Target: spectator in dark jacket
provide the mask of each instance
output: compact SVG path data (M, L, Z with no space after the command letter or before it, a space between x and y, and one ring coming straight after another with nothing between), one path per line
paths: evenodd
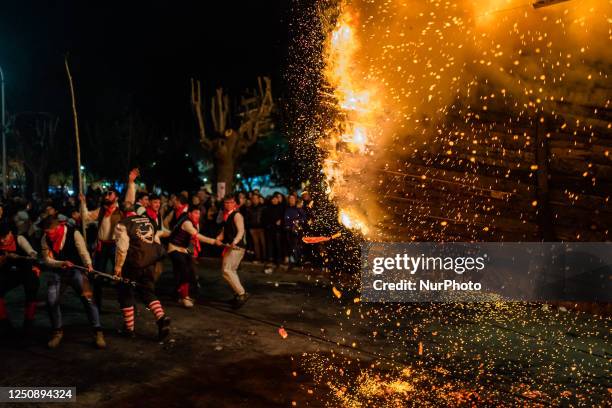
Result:
M264 223L267 237L266 239L268 250L268 259L273 262L278 266L285 255L284 246L283 226L284 208L280 205L277 197L273 196L264 211Z
M266 244L264 224L264 210L263 199L257 194L253 194L251 198L251 206L246 208L246 221L252 240L255 253L255 262L264 262L266 259Z
M287 202L287 206L284 213L284 221L283 223L286 234L287 243L290 257L289 261L291 265L297 265L301 264L301 251L302 247L301 242L302 231L305 223L305 215L303 209L297 206L297 197L294 193L288 196Z

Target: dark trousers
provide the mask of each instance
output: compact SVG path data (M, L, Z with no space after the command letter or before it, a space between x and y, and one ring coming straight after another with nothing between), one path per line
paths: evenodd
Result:
M287 231L286 234L288 247L289 261L292 264L297 265L301 264L302 258L302 244L300 234L296 232L292 231Z
M115 251L116 247L114 243L101 243L94 256L94 268L100 272L113 273L115 258ZM93 299L99 310L102 310L103 288L103 279L92 279L93 293ZM107 266L110 262L110 268Z
M154 292L155 288L154 280L155 264L142 269L130 269L124 267L123 274L124 277L138 283L137 287L123 283L119 284L117 288L119 302L122 309L130 307L135 305L135 298L134 294L138 295L139 299L147 306L152 302L158 299Z
M267 256L266 248L266 244L265 231L263 228L253 228L249 229L252 240L253 246L255 253L256 260L261 261L265 261Z
M284 248L284 239L282 231L274 229L267 229L267 235L268 259L273 262L277 265L279 265L283 259L285 255Z
M177 287L184 283L192 284L196 283L196 276L194 267L193 263L193 259L191 254L174 251L169 253L170 258L173 266L173 271Z
M8 319L8 315L5 306L4 299L7 293L19 286L23 286L25 295L24 321L31 321L34 319L36 299L40 284L38 275L32 269L31 263L25 263L22 265L17 265L5 264L0 270L0 310L0 320Z
M35 272L33 272L31 266L27 269L19 269L13 270L9 267L4 267L0 269L0 298L4 298L7 293L18 286L23 286L24 290L26 303L36 301L37 294L40 285L39 278Z

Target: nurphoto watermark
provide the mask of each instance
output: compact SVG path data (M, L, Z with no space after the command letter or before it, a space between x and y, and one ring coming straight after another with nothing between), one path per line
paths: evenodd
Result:
M612 243L432 243L385 243L369 242L362 245L362 299L367 302L478 301L512 300L521 301L553 301L558 300L608 302L612 301Z

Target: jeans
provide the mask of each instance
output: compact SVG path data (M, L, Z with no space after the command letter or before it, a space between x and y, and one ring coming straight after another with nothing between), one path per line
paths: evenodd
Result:
M95 330L99 330L101 326L98 309L92 299L88 281L81 271L74 269L66 269L68 270L54 271L50 275L48 283L47 304L50 317L52 328L58 331L62 326L62 318L60 305L61 289L62 283L70 285L80 298L85 310L89 322Z

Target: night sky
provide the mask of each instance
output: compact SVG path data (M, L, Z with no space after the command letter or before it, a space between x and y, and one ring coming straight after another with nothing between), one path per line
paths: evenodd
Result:
M122 104L139 111L144 117L159 123L189 118L189 79L193 76L201 79L209 94L219 84L237 91L253 85L257 75L271 75L278 91L280 85L281 73L287 57L287 18L290 1L286 0L244 1L167 0L94 2L73 0L16 0L2 2L0 9L0 65L4 68L7 84L7 104L10 111L48 111L59 115L64 121L69 113L68 86L62 58L68 52L75 82L79 112L85 121L96 120Z

